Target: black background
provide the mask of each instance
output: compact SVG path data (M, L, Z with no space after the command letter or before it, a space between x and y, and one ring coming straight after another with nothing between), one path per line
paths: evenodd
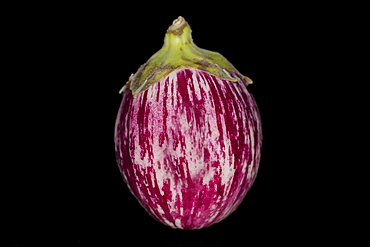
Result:
M346 237L335 230L333 235L328 229L343 229L345 220L333 212L330 202L337 197L333 183L325 182L333 173L327 174L336 164L332 162L328 143L332 141L332 122L327 121L333 114L333 101L327 98L333 93L332 69L328 64L335 54L332 44L338 31L337 17L325 18L331 10L322 6L267 4L245 4L241 5L221 4L205 8L184 3L143 5L112 6L95 4L54 6L17 6L10 22L17 25L11 30L10 41L13 46L11 63L16 64L18 69L13 75L18 94L14 102L18 102L13 121L20 136L14 145L16 152L13 156L14 178L6 215L10 220L11 240L22 246L91 246L92 242L104 246L138 246L152 244L164 246L238 246L245 246L270 242L286 244L316 243L320 239L328 242ZM129 192L120 175L115 159L113 137L115 119L122 96L118 92L128 79L151 55L161 48L166 30L179 15L184 16L192 28L194 41L199 47L220 52L242 73L255 82L247 88L255 97L262 117L264 140L260 169L255 183L238 210L225 220L206 229L188 231L171 229L152 219ZM335 81L337 88L345 82ZM18 116L23 121L15 121Z

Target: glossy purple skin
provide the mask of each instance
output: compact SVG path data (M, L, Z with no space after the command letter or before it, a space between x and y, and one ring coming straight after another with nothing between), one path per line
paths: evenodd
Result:
M188 229L196 229L207 227L224 219L238 207L255 180L259 164L262 138L261 123L257 106L253 98L242 81L234 82L226 81L196 69L181 69L174 72L133 99L130 89L126 90L117 116L115 134L115 145L118 164L124 180L133 194L149 214L164 224L173 228Z

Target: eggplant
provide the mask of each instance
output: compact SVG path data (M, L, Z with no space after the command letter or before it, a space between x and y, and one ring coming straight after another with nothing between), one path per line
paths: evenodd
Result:
M220 54L197 47L192 41L190 25L180 16L167 30L163 47L133 74L120 92L124 95L116 119L114 140L117 163L124 181L131 192L146 211L157 220L173 228L184 229L198 229L210 226L224 219L237 209L255 181L260 161L262 144L262 132L260 114L254 98L246 88L252 81L238 72L232 64Z

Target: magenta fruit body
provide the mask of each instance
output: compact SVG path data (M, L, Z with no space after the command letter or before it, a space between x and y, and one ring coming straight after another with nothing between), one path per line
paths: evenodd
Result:
M188 229L196 229L207 227L224 219L238 207L255 180L260 160L262 138L261 123L257 105L242 80L235 82L222 80L205 72L189 68L174 71L165 78L154 84L135 98L133 98L130 90L126 90L117 117L115 129L115 146L118 165L124 180L132 193L149 214L164 224L173 228Z

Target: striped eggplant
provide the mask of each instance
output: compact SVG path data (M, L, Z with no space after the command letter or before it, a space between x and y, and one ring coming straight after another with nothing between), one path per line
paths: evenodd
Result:
M123 178L131 192L150 215L164 224L173 228L186 229L198 229L207 227L222 220L236 210L255 180L260 160L262 138L261 123L258 108L252 95L247 91L247 87L252 81L238 72L221 54L199 48L193 42L190 28L185 19L179 16L167 30L163 47L136 71L120 91L123 95L115 126L115 148L118 165Z

